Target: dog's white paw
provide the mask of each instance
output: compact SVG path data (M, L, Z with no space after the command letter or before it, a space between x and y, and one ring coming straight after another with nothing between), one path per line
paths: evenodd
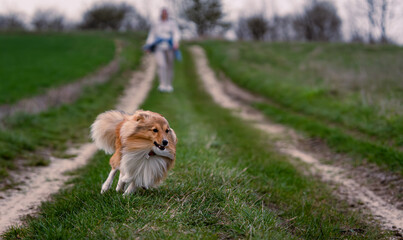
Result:
M104 184L102 185L101 194L102 194L109 190L110 187L109 184Z
M127 196L132 194L135 193L136 189L136 188L133 183L131 183L126 190L123 195L123 196Z
M123 183L118 183L118 184L116 188L116 192L120 192L123 191L124 187L125 184Z
M126 190L123 194L123 196L126 196L124 197L131 195L135 193L135 190L129 191Z

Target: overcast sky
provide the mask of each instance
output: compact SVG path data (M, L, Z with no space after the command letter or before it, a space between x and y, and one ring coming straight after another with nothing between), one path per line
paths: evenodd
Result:
M54 9L66 16L69 21L80 21L83 12L96 2L102 2L102 0L0 0L0 14L4 13L13 12L20 13L27 22L37 9ZM274 14L283 15L301 11L308 0L222 0L224 11L228 20L234 20L241 16L247 16L252 13L264 11L269 17ZM365 12L365 0L331 0L336 6L343 21L343 33L348 36L351 31L352 25L363 30L364 33L368 27ZM391 37L403 45L403 0L394 0L400 6L394 7L394 18L388 22L388 32ZM125 2L134 5L139 12L143 14L149 13L156 20L160 7L169 5L176 0L126 0ZM110 0L107 2L122 2L122 0ZM352 16L354 16L354 24L351 24Z

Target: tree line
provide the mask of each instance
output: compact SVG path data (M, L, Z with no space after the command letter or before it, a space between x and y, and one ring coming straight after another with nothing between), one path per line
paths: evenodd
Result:
M95 4L85 11L82 17L82 21L78 23L71 23L67 22L65 17L58 11L51 9L40 9L36 11L31 19L30 23L32 30L40 32L45 31L85 30L105 30L116 31L123 30L127 31L134 30L147 30L149 22L136 11L134 7L126 3L105 3ZM0 31L22 31L29 30L29 24L25 23L19 14L12 13L5 15L0 15Z
M240 17L235 27L237 38L243 40L289 41L344 41L341 28L343 23L333 3L328 1L310 0L301 13L283 16L278 16L266 17L264 13L260 13L245 17ZM397 0L350 0L349 4L348 19L350 20L344 23L350 25L350 42L373 43L393 43L387 33L387 23L397 17L393 10L399 14L399 9L393 7L397 6ZM365 20L369 23L366 31Z
M183 20L180 25L181 29L193 30L195 35L200 37L209 36L221 36L227 31L232 28L239 40L272 41L343 41L343 35L341 31L342 21L333 3L325 0L308 0L307 4L301 13L283 16L276 16L267 17L264 9L259 13L241 17L233 22L224 21L225 17L221 0L171 0L177 11L177 17ZM108 3L104 2L92 6L84 12L81 22L74 24L69 24L63 15L55 10L46 9L36 10L30 22L33 31L63 31L71 29L78 30L139 31L146 31L150 26L150 20L142 15L132 6L126 3ZM375 43L379 42L386 43L390 41L387 35L387 22L395 0L360 0L365 4L366 14L369 24L369 32L367 36L356 28L352 28L351 41ZM27 25L18 14L0 15L0 31L23 31L28 29ZM379 37L375 36L374 32L380 32Z

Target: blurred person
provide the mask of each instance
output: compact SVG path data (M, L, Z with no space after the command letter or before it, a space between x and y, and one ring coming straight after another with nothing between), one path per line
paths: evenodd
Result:
M179 29L176 23L168 18L168 12L166 8L163 8L161 11L160 20L155 24L151 28L147 38L145 48L147 52L153 52L157 62L159 79L159 85L158 90L162 92L172 92L173 88L172 83L173 77L174 57L180 59L180 53L178 49L179 48L180 34Z

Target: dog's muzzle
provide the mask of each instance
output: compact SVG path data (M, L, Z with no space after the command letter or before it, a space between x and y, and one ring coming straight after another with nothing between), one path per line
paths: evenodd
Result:
M161 145L154 141L154 145L161 150L165 150L165 146Z

